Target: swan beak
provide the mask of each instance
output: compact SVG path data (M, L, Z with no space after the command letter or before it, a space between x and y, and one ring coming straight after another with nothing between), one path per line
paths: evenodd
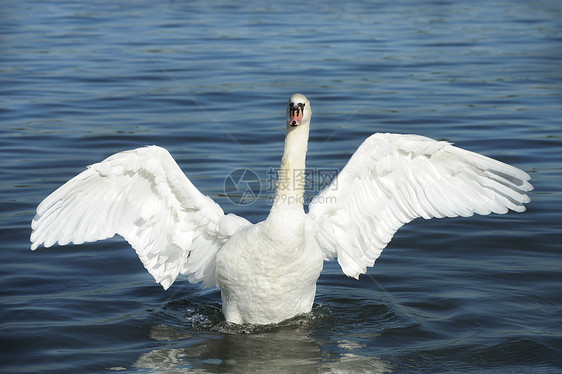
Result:
M290 113L289 124L293 127L295 127L301 124L303 116L303 106L299 105L297 106L291 106L290 109Z

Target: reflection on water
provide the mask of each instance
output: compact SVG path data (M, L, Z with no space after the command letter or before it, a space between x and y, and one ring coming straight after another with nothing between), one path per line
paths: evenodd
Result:
M188 298L167 303L164 309L170 324L158 324L151 326L149 334L150 339L163 343L164 347L142 354L133 365L134 368L153 370L157 372L213 372L246 373L262 372L273 373L313 373L334 372L343 373L350 372L381 373L390 371L388 365L377 358L358 354L365 346L351 338L339 339L334 337L324 338L314 337L318 332L332 329L336 322L330 306L326 304L315 304L312 311L277 324L261 326L245 324L241 325L226 323L219 304L213 303L202 303L191 309ZM191 310L186 319L181 317L187 308ZM337 347L338 354L332 352L333 347Z
M274 333L223 335L205 339L200 343L184 348L161 348L141 355L134 364L134 368L151 369L160 372L172 372L176 373L189 372L268 373L321 373L325 372L354 373L384 373L390 371L385 363L375 358L357 355L352 352L360 345L351 341L335 342L345 352L338 358L328 360L316 340L309 336L310 332L297 327L293 329L283 329ZM186 344L193 342L193 336L163 325L154 325L151 331L151 338L161 341L177 342L189 338Z

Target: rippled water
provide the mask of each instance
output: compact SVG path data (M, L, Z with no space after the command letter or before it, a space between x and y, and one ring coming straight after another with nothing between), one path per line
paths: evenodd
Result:
M562 370L561 170L562 166L562 5L555 1L433 1L277 3L247 2L51 1L0 1L0 247L1 253L0 364L3 372L99 372L120 370L151 372L499 372L556 372ZM462 147L508 162L530 173L535 187L525 214L413 222L400 230L369 274L358 281L345 277L336 262L324 264L313 313L279 325L259 328L227 325L220 311L220 295L216 289L203 290L181 278L166 292L152 280L126 242L118 239L84 245L29 251L29 227L36 205L53 190L92 163L118 151L155 143L168 148L195 185L225 209L257 222L268 212L268 169L278 167L282 150L285 102L294 91L308 95L314 109L308 165L311 169L340 169L359 144L372 132L416 133L453 142ZM234 204L224 194L225 177L236 168L250 168L265 182L256 202L244 205Z

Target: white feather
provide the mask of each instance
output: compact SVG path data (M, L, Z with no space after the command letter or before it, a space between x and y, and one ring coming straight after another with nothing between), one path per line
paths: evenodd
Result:
M372 266L394 234L402 225L418 217L425 219L495 213L506 213L509 209L521 212L525 210L524 204L530 201L526 194L532 187L529 182L530 177L521 170L484 156L455 147L451 144L416 135L374 134L360 146L337 177L309 206L309 226L317 243L323 250L325 259L331 259L336 255L345 274L354 278L366 271L366 267Z
M221 232L220 222L226 223L222 209L210 199L200 193L183 173L166 150L155 146L151 146L130 151L120 152L89 168L66 183L48 197L38 206L36 215L32 223L32 250L42 244L47 247L57 243L61 245L70 243L79 244L108 238L118 234L124 237L136 251L143 264L158 283L167 289L181 272L189 275L192 282L204 281L205 286L214 286L214 255L235 231L231 230L227 235ZM240 221L239 227L249 223L237 216ZM187 261L188 258L198 258L198 263L193 266L194 261Z

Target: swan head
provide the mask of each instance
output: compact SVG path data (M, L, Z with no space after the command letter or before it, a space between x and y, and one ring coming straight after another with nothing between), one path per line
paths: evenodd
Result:
M288 103L287 108L287 125L289 128L293 127L297 127L303 124L309 124L311 117L311 108L309 100L302 94L296 93L291 96Z

